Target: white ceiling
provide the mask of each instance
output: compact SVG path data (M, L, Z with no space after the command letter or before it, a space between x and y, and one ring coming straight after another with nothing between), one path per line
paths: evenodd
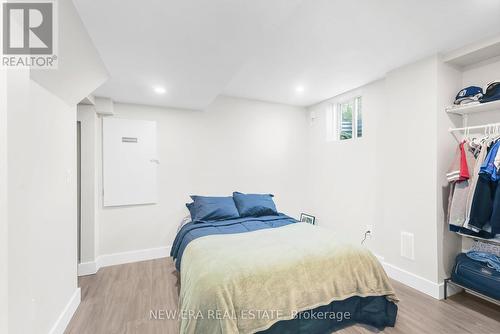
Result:
M435 53L451 50L479 40L500 34L500 1L488 0L349 0L148 0L134 1L112 0L74 0L84 22L111 75L110 80L96 91L96 95L110 97L116 101L202 110L220 94L303 106L310 105L382 77L387 71ZM168 91L163 96L153 93L153 86L163 86ZM299 93L295 90L300 85L305 90Z

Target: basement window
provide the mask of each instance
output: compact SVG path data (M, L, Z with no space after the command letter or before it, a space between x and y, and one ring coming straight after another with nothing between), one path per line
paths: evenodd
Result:
M327 112L327 141L338 141L361 138L363 134L362 105L362 98L358 96L340 103L336 103L332 104Z

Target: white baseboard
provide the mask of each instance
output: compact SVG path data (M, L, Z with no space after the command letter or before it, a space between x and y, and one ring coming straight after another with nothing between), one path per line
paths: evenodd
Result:
M98 271L97 262L86 262L78 264L77 272L78 270L78 276L83 276L95 274Z
M133 251L103 255L99 256L98 259L99 268L104 267L121 264L136 262L155 259L161 258L168 257L170 253L170 247L161 247L159 248L155 248Z
M384 258L380 256L375 254L378 259L384 268L388 276L393 279L399 282L411 287L436 299L444 299L444 282L438 283L434 282L410 272L393 265L389 263L385 262ZM462 291L463 290L449 284L448 289L448 296L451 296Z
M437 299L442 299L441 291L444 291L443 287L443 283L439 284L431 281L425 278L421 277L403 269L397 267L384 261L380 261L389 277L402 283L413 288L430 296Z
M49 334L63 334L70 321L77 309L80 303L81 299L81 292L80 288L77 288L55 323L49 332Z
M101 268L109 266L155 259L167 257L169 256L171 247L158 247L160 248L155 248L132 251L102 255L98 257L95 262L90 262L80 263L78 266L78 276L82 276L94 274Z

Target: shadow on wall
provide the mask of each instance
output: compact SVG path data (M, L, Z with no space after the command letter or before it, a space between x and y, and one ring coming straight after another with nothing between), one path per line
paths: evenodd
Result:
M454 233L449 231L448 224L448 216L449 208L448 210L451 188L449 184L442 187L442 197L441 202L442 204L441 209L443 213L444 221L438 221L438 224L442 225L440 229L438 226L438 231L441 231L443 240L442 245L443 251L438 254L443 254L442 259L441 258L443 271L439 273L440 279L449 277L453 266L455 261L456 255L460 253L462 248L462 240L460 236ZM444 275L444 277L440 276Z

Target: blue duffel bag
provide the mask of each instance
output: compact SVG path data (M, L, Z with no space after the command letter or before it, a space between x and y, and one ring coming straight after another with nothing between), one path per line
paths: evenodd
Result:
M457 256L455 265L453 269L451 278L453 282L497 300L500 300L500 272L488 267L485 263L470 259L465 253L462 253Z

